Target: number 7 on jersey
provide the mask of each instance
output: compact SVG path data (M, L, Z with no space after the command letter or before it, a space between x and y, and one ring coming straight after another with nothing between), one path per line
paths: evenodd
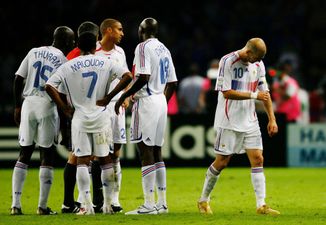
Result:
M91 81L89 89L87 95L88 98L91 98L92 94L94 90L95 85L97 81L97 77L98 77L96 72L92 71L93 72L82 73L82 76L83 78L92 77L92 81Z

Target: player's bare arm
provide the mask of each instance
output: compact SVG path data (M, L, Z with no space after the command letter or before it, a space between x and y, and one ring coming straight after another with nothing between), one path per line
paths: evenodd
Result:
M124 92L116 103L115 106L115 111L118 116L119 113L119 108L123 103L126 98L134 94L144 86L148 81L150 76L145 74L140 74L138 80L137 78L136 82L131 86L132 87L125 92Z
M56 103L60 110L64 113L67 118L72 119L72 118L74 111L70 106L69 106L61 99L60 94L55 88L50 85L46 84L45 87L45 89L48 94L55 103Z
M126 72L126 73L122 75L122 79L120 81L113 90L102 99L99 100L95 103L99 106L106 106L110 102L112 98L122 90L127 87L130 82L131 82L132 78L132 74L130 72Z
M127 97L122 104L122 107L126 109L129 107L130 103L130 97ZM131 83L127 84L129 85L124 89L125 93L131 86Z
M234 100L239 100L256 99L262 101L266 101L270 98L269 96L269 92L267 91L248 92L242 92L230 89L231 90L223 91L223 94L224 98Z
M19 126L20 122L21 115L22 97L23 86L24 78L18 75L16 75L14 82L14 91L15 107L14 116L14 120L17 126Z
M265 101L263 101L265 112L267 113L269 121L267 126L267 130L270 137L274 136L278 132L278 128L272 104L272 101L270 96L269 94L269 98Z
M177 82L171 82L167 83L167 84L165 88L164 93L166 97L167 102L169 101L177 87Z

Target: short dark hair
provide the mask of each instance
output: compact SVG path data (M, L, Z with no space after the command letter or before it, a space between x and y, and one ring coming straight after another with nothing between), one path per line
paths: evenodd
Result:
M79 49L85 52L89 52L96 48L96 44L97 38L92 32L82 32L78 38L78 42L77 45Z
M78 28L77 35L79 36L84 32L90 32L94 34L96 37L99 33L99 26L94 23L90 21L86 21L81 24L80 25Z
M115 23L121 23L118 20L110 18L109 18L107 19L106 19L101 23L100 28L101 35L103 36L107 28L111 27L112 28Z

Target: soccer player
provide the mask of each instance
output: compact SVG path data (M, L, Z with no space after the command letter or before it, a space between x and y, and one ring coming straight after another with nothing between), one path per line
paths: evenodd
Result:
M255 109L255 100L262 101L269 120L267 127L268 133L271 137L278 132L278 128L272 107L272 103L265 76L265 68L262 60L266 53L266 46L264 42L261 38L251 38L242 49L231 53L224 56L220 61L216 90L218 90L218 102L216 110L214 126L217 132L216 140L214 148L216 155L215 161L211 164L206 173L206 176L198 206L200 213L208 214L212 214L209 202L211 193L220 176L221 171L227 166L233 154L239 154L246 153L249 159L251 167L251 178L256 197L257 214L265 214L276 215L281 214L276 210L272 209L266 205L265 200L266 191L265 184L265 178L263 168L263 147L260 129Z
M141 23L138 31L139 37L142 42L136 46L133 66L136 79L132 86L125 92L121 96L115 105L115 113L120 114L120 107L128 96L134 95L135 102L133 108L131 126L131 142L136 143L139 149L142 168L142 183L145 203L137 209L126 213L126 215L136 215L166 213L168 212L166 197L166 169L162 157L161 150L167 118L167 103L176 87L177 79L170 51L156 38L158 30L158 22L152 18L146 18ZM98 102L99 105L106 105L108 102L107 97ZM155 203L155 181L157 186L158 201Z
M94 214L94 210L91 198L90 183L88 168L90 161L91 155L98 157L102 169L101 178L103 185L103 195L104 199L103 210L103 214L109 214L113 212L111 207L110 190L108 187L113 187L113 182L114 172L112 166L108 163L109 153L109 146L112 141L112 136L110 128L110 122L107 118L109 113L104 107L96 106L96 100L104 97L109 90L111 81L117 77L122 79L113 91L111 91L108 96L114 97L120 91L128 85L132 78L131 73L126 69L103 57L94 55L97 37L92 32L85 32L79 35L78 46L81 51L81 56L73 59L64 64L48 81L46 85L46 90L50 96L67 117L72 119L71 130L74 153L77 157L77 183L79 192L82 196L82 207L76 215L89 215ZM60 85L63 93L67 95L73 108L68 105L60 98L59 91Z
M120 212L123 210L120 204L119 199L119 194L121 186L121 181L122 177L120 161L119 158L121 146L126 143L125 114L125 108L127 108L129 104L128 98L123 104L123 107L120 107L120 111L119 115L115 115L114 108L115 103L123 93L121 92L115 96L108 105L107 108L110 112L110 117L113 135L113 151L110 151L110 156L114 170L115 176L115 182L112 199L112 208L114 212ZM98 43L98 46L95 54L105 57L127 69L128 69L127 63L125 54L123 49L116 44L119 44L124 34L122 24L117 20L108 18L103 21L100 26L100 30L102 38ZM111 82L110 91L116 86L119 81L120 80L116 79Z
M77 158L72 151L69 154L68 160L65 166L64 171L64 201L62 205L61 212L64 213L74 213L78 212L80 205L78 201L80 200L80 195L75 203L74 198L74 189L76 181ZM91 163L91 169L93 188L93 202L95 211L99 212L103 204L103 199L101 177L101 169L97 160L93 160ZM70 121L61 116L61 127L64 127L61 130L63 139L61 143L71 150L71 128ZM89 32L93 33L97 38L99 34L99 27L94 23L90 21L84 21L78 28L77 33L78 37L85 32ZM68 53L67 57L68 61L79 56L80 56L80 50L77 46L73 50ZM66 97L62 98L65 99Z
M73 48L74 42L74 33L69 27L61 26L55 29L53 36L53 42L52 46L47 46L31 49L22 62L16 73L14 84L15 102L15 111L14 118L16 123L19 127L19 142L21 149L19 157L14 168L12 179L12 198L11 215L18 215L22 214L21 205L21 198L24 182L26 178L29 163L36 144L39 146L41 163L39 172L40 186L40 191L37 214L42 215L47 215L56 214L47 205L48 198L53 179L53 159L52 155L55 149L54 144L56 140L58 131L58 118L57 107L51 100L45 91L45 83L61 65L67 61L65 55Z

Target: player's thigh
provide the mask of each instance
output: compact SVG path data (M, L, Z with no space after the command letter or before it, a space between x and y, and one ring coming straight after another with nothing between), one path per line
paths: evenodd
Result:
M167 114L167 107L166 100L164 95L154 95L139 100L141 100L139 108L140 128L142 135L142 140L146 145L151 146L161 146L163 143L164 131L166 126Z
M19 128L19 144L22 146L29 146L33 144L34 142L34 138L36 134L37 128L37 120L35 116L35 109L33 106L33 104L28 101L24 101L23 105L22 106L21 116L21 120Z
M156 130L155 145L158 146L163 146L164 141L164 137L167 121L167 105L162 104L162 105L159 111L158 110L159 115L157 123Z
M263 150L263 144L260 130L258 129L248 132L245 133L243 145L246 150L249 149L256 149Z
M216 154L223 155L241 154L245 153L243 146L244 135L239 132L227 129L219 128L218 128L216 132L216 140L214 146L214 150Z
M38 129L36 140L39 146L46 148L50 147L52 145L56 142L57 142L59 130L59 120L56 114L44 118L42 118L39 120Z
M111 140L109 130L109 128L107 129L97 133L93 133L92 135L93 149L93 155L97 157L105 157L109 155L110 149Z
M72 144L73 154L78 157L88 156L92 155L92 135L88 133L84 132L80 132L79 130L72 129Z

